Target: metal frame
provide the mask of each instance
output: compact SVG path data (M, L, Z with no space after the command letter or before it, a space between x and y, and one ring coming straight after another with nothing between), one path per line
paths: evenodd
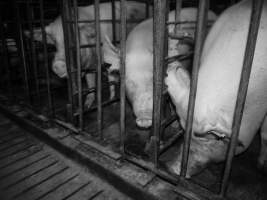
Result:
M172 116L168 119L161 120L163 97L166 93L163 88L164 65L177 57L166 57L166 38L169 37L179 39L184 36L177 36L166 33L166 26L170 24L175 24L175 32L179 31L180 24L179 20L182 0L176 0L176 13L174 22L167 22L167 0L154 0L154 10L153 12L154 22L153 26L154 38L153 50L155 55L153 60L154 64L153 108L153 125L151 139L154 151L153 152L152 162L147 162L136 158L127 154L125 150L126 130L125 120L126 98L125 71L126 45L126 27L127 23L126 14L126 0L120 0L121 11L120 16L120 20L115 20L115 1L112 0L112 11L113 43L117 42L115 24L120 21L120 30L121 34L120 43L120 59L121 69L120 76L121 80L120 85L120 149L122 158L148 169L159 176L164 178L177 185L177 192L186 198L201 199L221 199L225 198L231 167L239 132L253 58L263 3L263 0L253 1L253 6L243 66L232 128L232 135L230 141L224 172L219 194L213 194L185 179L189 153L192 129L195 102L200 61L200 54L206 34L207 16L209 5L209 0L203 0L199 1L199 7L196 34L196 40L194 52L192 80L190 87L190 94L186 128L184 136L185 141L183 151L181 176L177 177L169 174L159 168L159 156L164 151L180 136L180 133L169 141L164 146L160 146L161 133L166 126L176 119L176 116ZM44 6L43 0L39 0L40 15L40 19L43 41L43 52L45 60L46 78L46 95L48 99L48 117L52 120L78 133L84 131L84 113L92 110L97 109L97 128L98 136L103 140L103 107L115 101L103 102L102 93L102 77L101 79L102 67L100 23L107 20L100 20L99 6L100 0L94 0L95 10L95 20L79 20L77 0L67 1L61 1L66 61L68 73L68 102L66 106L68 114L68 121L70 124L65 123L56 118L51 85L48 58L46 35L45 31ZM14 0L14 8L16 16L17 31L18 35L16 39L19 48L19 52L24 72L24 84L28 105L31 105L33 100L31 96L32 92L29 83L29 70L26 61L26 54L24 50L24 43L21 22L19 9L18 5L20 2ZM81 45L80 43L78 23L91 23L95 22L96 36L96 44ZM80 61L80 48L88 48L93 46L96 48L97 58L97 70L82 69ZM87 73L97 73L97 88L83 89L81 78L84 71ZM42 91L39 87L37 68L36 54L33 50L30 55L33 66L33 79L37 96L40 100ZM97 100L97 106L88 110L83 109L83 95L87 94L92 92L96 92ZM33 15L32 1L27 3L28 19L27 23L30 28L31 37L33 35L33 26L36 21ZM5 37L3 26L0 30L4 55L6 57L7 49L4 41ZM35 44L31 38L30 43L31 50L36 49ZM193 55L192 54L178 57L180 59L185 59ZM145 10L149 11L148 2ZM9 76L9 80L8 84L12 89ZM5 59L6 67L9 61ZM78 119L78 124L76 127L76 119ZM9 73L7 66L7 73Z

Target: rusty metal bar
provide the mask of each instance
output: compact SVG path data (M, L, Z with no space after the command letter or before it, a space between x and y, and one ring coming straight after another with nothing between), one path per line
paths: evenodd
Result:
M111 1L112 11L112 30L113 38L113 42L115 45L116 37L116 9L115 0L113 0Z
M68 80L67 78L68 86L68 104L66 105L67 111L67 119L68 121L73 123L74 122L73 115L74 106L73 95L73 86L71 68L71 63L70 48L69 50L70 43L69 39L70 35L69 27L67 27L66 20L70 19L69 18L68 8L69 4L68 3L69 1L62 0L62 24L64 36L64 42L66 66L68 74Z
M250 22L249 31L247 38L247 42L244 56L242 74L241 72L241 77L239 85L238 94L236 103L232 127L232 133L228 150L224 173L220 190L220 195L223 196L225 195L227 187L231 169L232 162L235 152L235 148L237 144L241 121L242 119L243 111L246 99L247 92L249 81L252 65L255 49L257 38L262 10L264 0L258 0L256 1L252 1L252 10Z
M102 76L101 78L102 72L102 66L101 68L102 60L101 41L100 19L100 4L99 0L95 0L95 22L96 40L96 46L97 64L97 117L98 135L99 135L101 139L103 139L102 124L102 118L103 120L102 113L103 115L102 108Z
M192 78L190 86L189 102L187 115L186 128L184 139L183 154L181 166L181 176L185 178L186 175L188 160L190 145L192 130L193 120L195 101L197 89L198 74L199 70L200 61L200 57L203 44L203 38L205 33L203 31L203 27L205 26L206 16L206 12L208 4L208 0L201 0L203 1L199 1L198 13L198 17L196 31L196 44L195 44L193 65Z
M125 73L125 69L126 49L126 27L127 23L126 14L126 0L120 0L120 18L121 22L120 27L121 36L120 41L121 39L120 47L121 51L120 52L120 62L121 66L120 77L120 138L121 140L120 149L124 157L125 155L125 140L126 136L125 125L125 110L126 96L126 92Z
M44 47L43 51L44 55L45 66L46 72L46 77L47 89L48 105L48 109L49 111L48 116L52 118L55 116L53 102L51 90L50 75L48 61L47 43L46 33L45 29L45 25L43 19L44 21L44 4L43 0L39 0L40 10L40 18L41 22L42 38Z
M159 147L160 134L161 126L161 111L162 97L163 75L164 51L165 47L166 21L166 0L154 0L153 25L153 34L154 32L153 39L153 67L154 65L153 74L153 124L152 128L153 132L153 136L151 138L152 143L154 144L153 161L156 169L158 167Z
M22 27L20 21L20 16L19 5L15 2L17 1L13 0L14 5L15 7L14 9L16 18L14 19L16 24L17 32L17 36L16 41L17 45L18 43L19 55L24 72L24 81L26 93L26 98L31 105L31 99L29 85L28 72L28 68L26 64L26 60L24 48L24 43L23 38Z
M39 86L38 73L37 63L36 56L36 50L34 40L33 25L32 21L34 17L33 14L34 14L33 11L32 6L30 5L32 2L32 0L31 0L27 2L27 16L29 21L28 24L30 28L30 38L31 52L30 54L32 59L31 60L31 61L33 65L33 77L36 91L38 103L40 106L41 101L40 90Z
M74 18L75 22L74 25L75 29L74 31L75 39L76 55L77 73L78 98L78 110L77 110L79 114L79 129L80 131L83 130L83 109L82 90L82 82L81 78L82 76L81 72L80 51L80 40L79 36L78 19L78 11L77 0L73 0L74 14Z

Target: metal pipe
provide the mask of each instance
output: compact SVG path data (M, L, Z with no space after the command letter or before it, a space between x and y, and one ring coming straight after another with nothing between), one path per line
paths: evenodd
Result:
M55 116L53 102L51 91L50 75L48 61L47 43L47 40L44 21L44 5L43 0L39 0L40 10L40 14L42 37L44 47L43 51L44 55L45 66L46 72L46 77L47 89L48 105L48 109L49 111L48 116L52 118Z
M69 20L68 5L68 3L64 0L62 0L62 23L64 38L64 43L66 62L66 66L68 74L68 80L67 78L68 86L68 104L66 105L68 114L67 115L68 121L72 123L74 122L73 115L74 106L73 97L73 86L72 79L71 77L73 76L71 72L71 68L70 53L70 48L69 50L70 43L69 39L70 33L67 26L66 21Z
M111 1L112 11L112 26L113 40L114 45L116 40L117 40L116 37L116 9L115 0L113 0Z
M151 141L153 142L155 151L153 153L153 161L156 169L158 167L159 147L160 132L161 122L161 111L162 97L163 75L164 52L165 48L166 20L166 0L154 0L153 25L153 34L154 32L153 39L153 67L154 65L153 74L153 127L152 125L153 135Z
M120 63L121 67L120 76L120 140L121 142L120 147L123 157L125 156L125 140L126 136L125 125L125 110L126 96L126 92L125 73L125 69L126 49L126 27L127 23L126 14L126 0L120 0L120 22L121 20L120 29L121 36L120 41L121 39L120 47L121 51L120 52Z
M230 174L232 162L235 152L235 148L237 144L240 127L245 103L249 81L252 65L255 49L258 33L263 4L264 0L258 0L256 1L252 1L252 10L249 29L243 63L243 67L240 80L237 98L233 120L232 129L232 133L229 146L228 145L228 150L224 173L220 190L220 196L225 196Z
M100 19L100 11L99 0L95 0L95 21L96 39L96 45L97 63L97 117L98 135L99 135L101 139L103 139L102 126L102 113L103 115L102 108L102 67L101 68L102 60L101 41Z
M32 2L32 0L31 0L27 2L27 16L29 21L28 22L30 29L30 36L31 52L30 54L32 59L31 60L31 61L33 65L33 77L36 91L38 104L39 106L41 102L40 90L39 85L38 72L36 56L36 52L34 40L33 25L32 21L33 19L33 10L31 6L30 5Z
M77 0L73 0L74 12L74 16L75 20L74 27L75 42L76 50L76 55L77 73L77 77L78 95L78 104L79 122L79 130L82 131L83 129L83 110L82 91L82 79L81 81L82 76L81 72L80 53L80 42L78 24L78 11Z
M175 15L175 21L177 22L181 21L180 16L182 4L182 0L176 0L176 4ZM175 24L174 34L175 33L177 33L180 28L180 24Z
M14 9L16 18L15 19L16 26L17 30L17 33L16 44L18 44L19 53L22 66L23 66L24 74L24 81L26 93L26 97L29 103L31 104L31 100L28 76L28 68L26 64L24 48L24 44L23 37L22 29L20 21L20 13L18 5L15 0L13 0L14 5L15 7Z
M205 33L203 31L203 27L205 26L206 16L206 12L208 4L208 0L201 0L203 1L199 1L198 13L198 17L196 31L196 44L195 44L193 64L192 78L190 86L189 102L187 114L186 129L184 137L184 142L181 166L181 176L184 177L186 176L187 167L188 163L188 159L190 146L191 137L194 112L195 101L197 89L198 73L199 72L200 58L201 53L203 44L203 38Z
M7 86L8 92L10 96L13 96L13 88L11 82L11 78L10 67L8 57L8 51L6 39L5 35L4 24L2 20L2 16L0 14L0 31L2 51L3 51L2 55L4 63L4 67L6 68L7 78L8 78L7 82Z

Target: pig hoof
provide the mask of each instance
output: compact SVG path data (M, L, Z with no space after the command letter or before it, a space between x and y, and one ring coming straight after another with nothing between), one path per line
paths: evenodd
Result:
M149 128L152 124L152 120L150 119L138 119L137 118L136 123L139 127L145 128Z

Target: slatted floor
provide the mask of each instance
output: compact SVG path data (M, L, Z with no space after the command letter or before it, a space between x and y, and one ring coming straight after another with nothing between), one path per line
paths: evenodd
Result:
M49 147L34 138L10 121L1 115L0 116L0 200L7 200L11 199L22 200L62 200L69 199L67 200L110 199L130 199L129 197L125 196L102 180L90 173L82 170L77 166L76 168L74 163L70 164L70 161L59 155Z

